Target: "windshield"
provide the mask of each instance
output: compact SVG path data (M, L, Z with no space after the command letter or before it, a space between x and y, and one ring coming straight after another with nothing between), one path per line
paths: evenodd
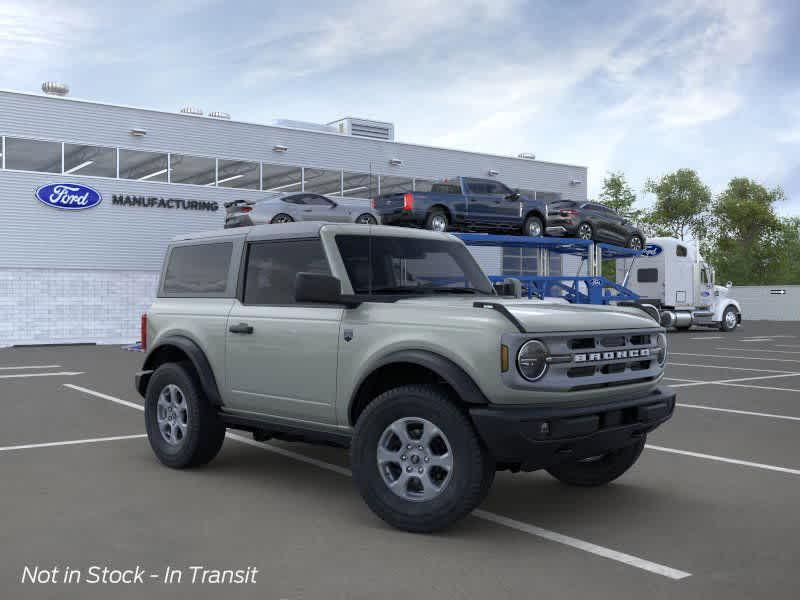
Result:
M336 241L355 294L434 294L441 293L494 295L494 289L466 247L459 243L449 241L381 236L349 235L337 235Z

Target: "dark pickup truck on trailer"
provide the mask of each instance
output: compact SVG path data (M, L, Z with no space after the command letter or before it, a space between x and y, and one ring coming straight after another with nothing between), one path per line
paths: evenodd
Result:
M547 212L546 202L527 197L495 180L460 177L432 184L431 192L392 193L378 196L373 202L373 209L380 215L382 225L410 225L440 232L461 229L495 232L521 232L526 235L537 237L544 235Z

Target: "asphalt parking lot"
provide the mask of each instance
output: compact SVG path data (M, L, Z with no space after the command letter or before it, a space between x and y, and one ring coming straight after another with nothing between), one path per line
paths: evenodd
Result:
M257 444L244 434L229 437L219 457L205 469L172 471L158 464L145 439L140 398L132 386L143 355L113 347L85 346L0 349L0 512L0 598L118 598L159 597L303 599L368 598L717 598L797 598L798 516L800 501L800 323L750 322L732 334L700 330L671 334L667 382L679 391L679 406L673 419L650 437L647 449L633 471L602 489L567 488L544 473L520 474L499 473L492 492L479 511L451 530L435 535L414 535L392 530L369 511L350 482L345 451L287 443ZM20 583L25 567L87 570L91 564L129 570L138 566L158 576L136 584ZM189 582L190 565L219 569L258 569L255 583L216 585ZM162 582L167 567L185 572L181 584Z

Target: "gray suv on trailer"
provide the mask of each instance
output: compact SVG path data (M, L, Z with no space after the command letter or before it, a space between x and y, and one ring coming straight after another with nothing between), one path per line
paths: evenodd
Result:
M449 234L382 226L312 223L237 228L175 238L167 251L157 297L142 323L147 353L135 384L145 400L145 423L155 456L173 469L207 464L220 450L227 427L250 431L256 439L300 440L349 447L354 480L367 505L388 523L408 531L439 530L465 516L485 498L497 470L545 470L568 485L593 486L608 483L628 470L640 456L648 433L672 416L676 394L660 386L667 349L663 329L639 309L571 305L499 296L463 243Z

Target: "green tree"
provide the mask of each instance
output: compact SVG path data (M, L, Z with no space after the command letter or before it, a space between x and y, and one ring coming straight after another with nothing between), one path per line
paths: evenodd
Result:
M599 202L615 211L619 214L631 220L637 221L641 216L641 211L633 208L637 198L635 194L626 180L623 172L619 171L617 172L608 172L604 180L602 190L599 196Z
M701 239L706 235L708 211L712 198L711 189L702 182L694 170L685 168L665 175L657 180L649 179L645 185L645 192L655 194L657 200L651 211L646 214L645 222L651 234L673 236L683 240L690 234L697 239Z
M715 200L711 212L711 223L713 234L704 249L720 276L720 281L729 280L742 284L786 283L793 277L794 262L790 254L797 251L798 225L795 219L781 221L775 213L773 204L785 198L781 188L769 189L755 181L744 177L732 178L726 188Z

